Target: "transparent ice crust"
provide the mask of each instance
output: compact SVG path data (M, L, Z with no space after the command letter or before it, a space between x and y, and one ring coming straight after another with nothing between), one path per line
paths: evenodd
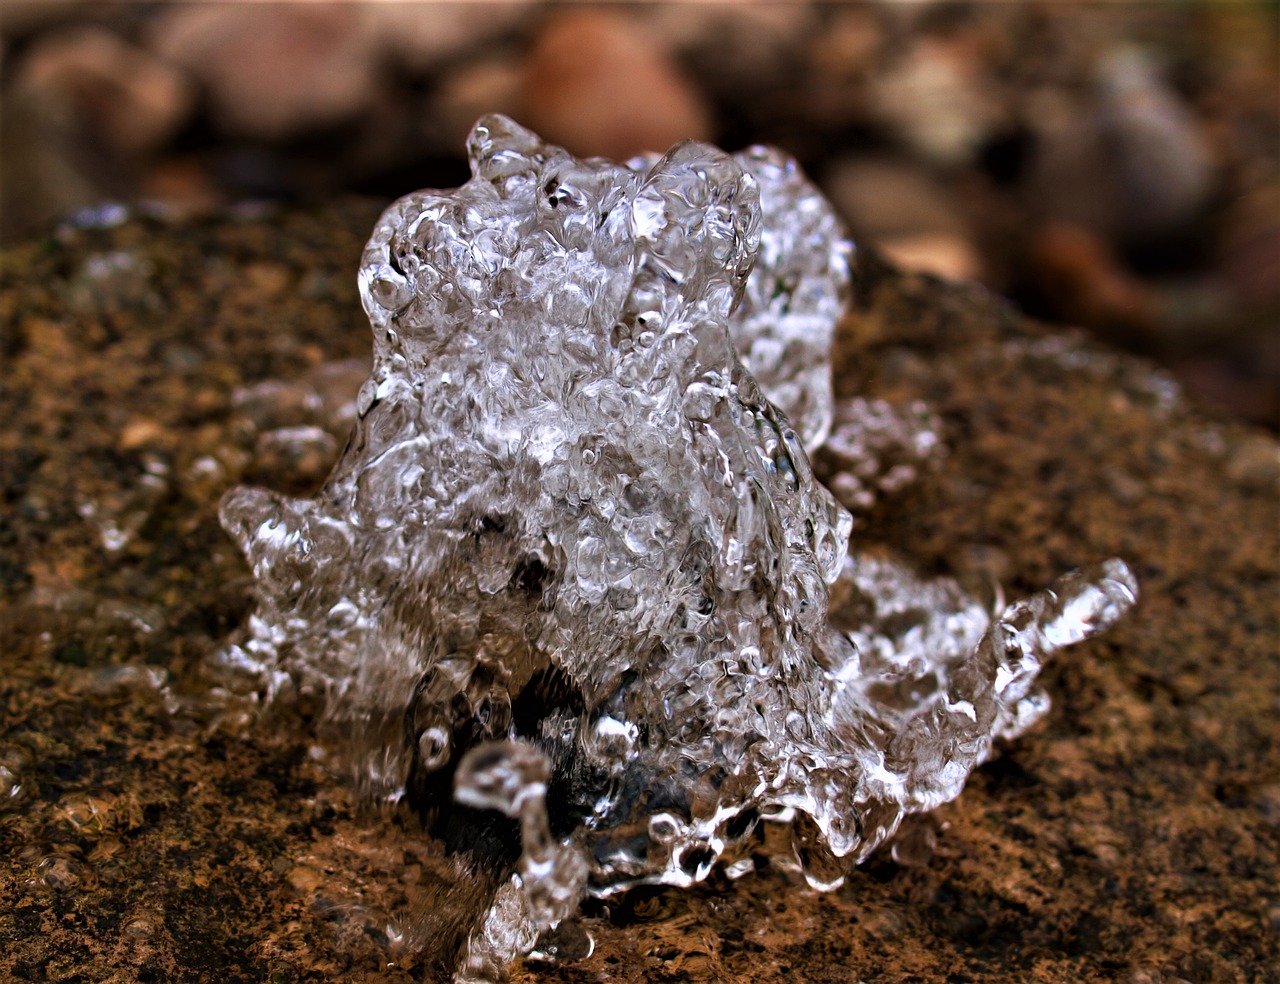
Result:
M312 500L238 487L223 500L221 519L252 565L259 603L245 639L222 654L227 663L253 672L270 698L288 690L317 698L361 785L373 796L408 798L456 849L500 872L498 893L458 958L458 980L490 980L576 910L585 893L604 895L641 883L692 884L732 857L762 818L791 823L796 854L811 885L828 889L895 831L903 816L953 799L998 738L1017 735L1048 708L1034 678L1049 654L1113 623L1137 598L1134 578L1119 560L1073 575L995 615L948 580L922 582L900 563L848 553L851 516L813 476L805 447L832 432L829 342L848 295L850 247L829 205L783 154L758 148L733 156L692 141L629 164L573 157L502 116L487 116L474 127L468 145L473 177L459 189L408 194L382 215L362 259L358 284L374 333L374 371L359 393L356 427L334 472ZM852 455L884 427L855 406L842 408L836 459Z

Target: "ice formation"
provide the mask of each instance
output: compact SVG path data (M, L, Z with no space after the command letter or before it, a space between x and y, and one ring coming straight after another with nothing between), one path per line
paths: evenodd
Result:
M813 476L804 443L822 441L833 421L828 349L849 288L850 248L829 205L786 156L759 148L732 156L698 142L628 164L576 159L501 116L478 122L468 141L473 178L457 190L411 193L384 212L364 253L358 281L375 339L374 371L359 394L356 428L334 472L313 500L240 487L225 498L221 518L252 564L260 602L247 638L224 655L262 675L272 693L286 687L321 697L365 784L379 794L405 797L449 833L451 846L505 872L492 904L457 959L459 980L489 980L575 910L585 893L607 894L642 882L690 885L733 856L762 818L792 824L796 854L812 884L829 888L894 832L903 816L951 800L997 738L1018 734L1048 706L1034 679L1048 654L1111 623L1135 601L1136 584L1118 560L1074 576L994 617L951 582L917 582L901 566L848 553L850 516Z

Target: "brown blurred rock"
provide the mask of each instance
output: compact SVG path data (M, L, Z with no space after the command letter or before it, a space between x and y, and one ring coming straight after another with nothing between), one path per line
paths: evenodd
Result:
M1026 119L1037 135L1038 145L1033 171L1027 186L1028 202L1037 214L1081 225L1116 242L1131 243L1179 231L1196 217L1211 188L1212 164L1195 120L1144 55L1135 49L1119 47L1099 60L1091 90L1085 95L1048 87L1031 94L1027 103Z
M850 157L837 162L824 176L822 186L848 224L856 241L873 243L897 264L914 272L925 272L952 279L973 279L982 272L982 261L965 228L966 222L949 195L923 168L903 159Z
M1219 271L1236 295L1250 304L1280 304L1280 182L1274 181L1250 193L1231 205L1224 216L1218 253Z
M486 0L482 2L441 2L389 3L368 3L359 5L361 16L380 49L406 70L416 73L426 72L491 38L513 29L528 12L534 0Z
M925 850L881 852L834 893L814 893L786 860L785 829L766 823L754 873L679 890L637 889L596 904L584 923L596 943L592 955L569 967L516 966L515 984L702 980L726 984L1146 981L1236 984L1280 980L1280 778L1276 488L1280 465L1275 440L1189 405L1148 364L1030 322L983 289L898 274L865 248L857 255L857 291L836 345L837 386L870 399L922 399L941 417L948 453L911 488L882 501L858 536L862 549L891 549L925 571L988 572L1020 596L1064 569L1111 555L1126 558L1142 583L1142 602L1114 631L1062 653L1043 673L1053 710L973 775L959 799L926 818ZM441 961L482 911L494 885L426 839L408 811L363 809L314 756L314 722L284 703L263 720L211 699L207 657L248 614L246 566L216 521L217 499L239 467L212 457L247 445L232 427L234 390L270 379L317 381L312 356L368 358L368 332L352 276L378 207L331 201L323 211L165 225L139 220L22 246L3 255L0 474L10 507L0 531L0 980L386 982L441 981ZM72 307L71 279L95 257L129 252L152 269L158 309L101 314ZM132 495L156 446L174 446L177 481L124 548L109 554L81 509ZM164 353L181 348L189 357L170 367Z
M982 269L981 259L973 245L963 236L945 232L924 232L875 237L870 241L893 262L907 271L930 274L952 280L970 280L979 276Z
M846 157L835 162L823 176L822 188L855 233L875 237L925 233L963 234L964 222L949 194L921 167L903 158L873 157Z
M682 138L710 139L712 131L709 111L693 86L680 74L662 37L649 33L635 18L617 10L576 8L558 11L540 32L526 65L526 121L539 134L578 155L600 155L620 160L644 151L663 151Z
M17 66L13 86L40 99L66 105L78 122L91 130L94 139L123 157L135 157L156 149L176 132L191 111L195 97L190 81L177 69L104 28L88 27L46 35L37 41Z
M3 123L3 138L0 142L0 241L10 242L47 231L59 220L114 193L126 190L108 179L109 162L91 146L86 146L85 134L65 103L38 93L22 93L8 89L0 93L0 117Z
M884 31L875 10L867 6L839 7L833 14L833 21L809 37L805 63L812 66L815 76L809 92L810 116L819 126L823 121L834 124L865 121L870 115L867 83L874 71L884 46Z
M92 5L86 0L7 0L0 15L0 34L7 42L13 38L34 30L70 21L83 14L84 10Z
M793 83L794 55L802 50L807 37L812 33L816 21L814 5L807 3L779 3L774 0L730 0L720 3L661 3L637 5L635 12L651 35L662 39L662 44L697 65L701 87L719 96L742 99L743 93L769 88L784 88Z
M1130 342L1136 336L1149 335L1155 328L1156 298L1149 288L1126 270L1106 240L1080 226L1059 222L1042 225L1032 236L1028 260L1036 284L1071 323L1115 333Z
M140 179L141 197L161 203L172 211L188 214L208 213L227 203L225 191L218 186L207 167L198 159L187 156L170 156L166 155L144 169Z
M954 166L972 161L985 137L1002 121L1003 115L993 80L986 76L987 66L969 45L953 40L925 36L914 43L906 53L873 78L870 90L873 110L877 118L925 160L940 165Z
M152 35L154 49L189 72L207 89L218 124L229 133L256 138L281 139L353 116L371 102L377 90L377 48L357 6L324 2L301 4L208 4L176 5L165 10Z
M522 67L505 58L491 58L468 63L447 74L442 79L433 99L433 110L444 139L453 146L463 146L471 128L482 115L492 112L503 113L517 120L526 118L525 72Z

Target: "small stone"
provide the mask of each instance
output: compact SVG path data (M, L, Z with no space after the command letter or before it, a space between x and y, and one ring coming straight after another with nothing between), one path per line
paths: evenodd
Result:
M163 12L153 31L152 46L165 58L189 71L207 90L217 122L225 130L236 135L273 140L286 139L310 129L352 117L371 102L377 91L375 46L358 7L338 4L196 4L168 6Z
M1127 271L1107 241L1084 226L1068 223L1056 222L1042 225L1033 236L1029 251L1029 263L1036 282L1067 320L1080 325L1120 332L1151 334L1156 322L1157 301L1151 289Z
M885 125L903 137L922 158L940 165L957 165L972 161L985 137L1001 121L1001 110L989 93L993 87L982 74L981 63L965 45L926 36L915 43L905 54L871 82L871 98L874 113Z
M1273 310L1280 301L1280 181L1253 191L1231 206L1224 218L1217 263L1218 267L1235 296L1253 305L1271 305Z
M1105 238L1117 242L1140 242L1181 230L1197 213L1210 190L1213 175L1207 150L1192 116L1145 56L1133 49L1119 47L1100 61L1092 90L1082 94L1050 87L1028 95L1026 117L1037 136L1038 150L1026 190L1030 205L1042 215L1082 226Z
M152 151L169 139L185 121L194 104L194 89L188 78L176 68L102 27L88 27L49 34L38 40L21 61L13 83L17 88L41 92L46 98L69 109L97 139L121 155L132 157Z
M401 3L377 3L358 5L364 22L379 48L389 53L396 63L411 72L420 73L434 69L442 63L518 26L533 5L531 0L488 0L482 3L437 2ZM497 107L490 105L486 109L493 112Z
M1255 434L1247 437L1234 447L1226 462L1227 477L1246 488L1263 490L1268 489L1280 490L1280 445L1271 435Z
M696 91L680 73L661 37L650 34L636 19L621 11L580 7L558 12L541 31L525 66L527 91L526 112L533 125L572 152L624 159L640 153L660 150L681 139L706 139L711 133L710 113Z
M835 162L825 173L821 185L856 237L877 239L918 234L964 235L965 224L953 200L925 169L902 160L879 157L845 157Z
M1210 188L1212 172L1208 151L1192 114L1159 73L1149 56L1139 48L1120 47L1103 60L1099 68L1097 120L1111 164L1102 174L1103 180L1116 182L1115 204L1124 219L1123 237L1137 238L1161 235L1182 228L1199 210Z
M907 234L875 238L873 243L888 259L907 271L923 273L954 280L967 280L979 278L982 270L982 261L973 245L964 237L943 232Z
M135 451L145 448L171 447L174 437L166 428L157 421L144 417L135 416L130 419L121 430L116 443L117 449L123 452Z

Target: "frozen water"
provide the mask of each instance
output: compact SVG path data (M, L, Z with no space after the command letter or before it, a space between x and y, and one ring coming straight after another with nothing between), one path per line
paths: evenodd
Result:
M997 738L1019 733L1047 708L1035 675L1051 652L1108 625L1135 601L1136 584L1118 560L1073 576L995 616L950 581L919 581L902 564L848 553L851 516L813 476L805 446L833 432L828 347L849 290L849 246L827 204L785 156L759 148L734 156L695 142L626 165L574 158L503 117L485 117L468 140L473 178L457 190L415 192L392 205L379 221L363 257L358 283L374 332L374 367L358 398L356 427L331 477L313 500L240 487L223 501L222 521L252 563L260 603L246 639L223 654L227 664L256 672L267 692L315 695L369 792L413 803L451 847L500 873L497 894L458 958L459 979L489 980L575 911L583 893L608 894L645 881L687 886L730 861L761 817L793 824L795 850L811 883L828 889L895 831L902 817L952 799ZM937 443L922 409L842 408L831 451L862 491L890 489L861 458L894 446L920 462Z

